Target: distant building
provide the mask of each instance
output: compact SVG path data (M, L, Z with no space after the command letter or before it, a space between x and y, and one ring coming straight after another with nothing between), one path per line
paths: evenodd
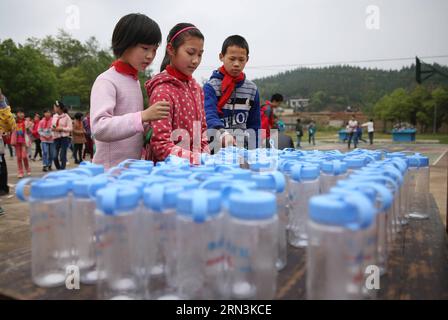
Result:
M303 110L308 107L310 99L300 98L290 98L288 101L288 106L294 110L294 112L304 111Z

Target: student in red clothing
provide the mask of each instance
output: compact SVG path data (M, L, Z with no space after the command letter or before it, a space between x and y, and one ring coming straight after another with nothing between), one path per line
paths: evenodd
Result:
M283 101L283 96L277 93L273 95L272 96L270 101L266 101L266 104L261 107L261 126L265 133L264 137L267 141L266 140L266 145L269 146L270 130L274 125L274 109L278 107Z
M200 152L208 152L207 131L204 107L204 94L198 83L193 79L192 75L201 62L204 43L204 36L194 25L187 23L179 23L168 33L167 41L166 54L161 67L161 73L145 83L145 87L151 104L161 101L168 101L170 105L170 114L168 118L151 122L151 127L153 131L149 146L147 148L146 158L155 161L162 161L170 155L174 155L189 159L192 164L199 164Z
M16 124L16 128L13 132L11 136L11 145L15 146L17 160L18 170L18 178L22 178L24 175L24 171L23 166L24 166L28 176L32 174L31 173L28 160L27 149L31 146L31 142L29 137L26 132L25 115L21 109L16 112L17 117Z

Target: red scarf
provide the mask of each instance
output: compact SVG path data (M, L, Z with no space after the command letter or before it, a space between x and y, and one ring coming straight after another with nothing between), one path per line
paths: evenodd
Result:
M167 73L181 81L188 81L192 80L192 75L188 76L181 72L177 70L177 69L170 65L167 65L166 68Z
M136 80L138 79L138 70L129 64L120 60L116 60L110 65L116 68L114 69L119 73L126 75L130 75L131 76Z
M244 80L246 75L242 72L236 77L231 76L225 69L223 65L219 70L224 76L223 80L222 81L221 88L222 94L218 102L218 112L221 116L223 114L222 109L222 107L226 104L228 100L231 96L235 88L236 84Z

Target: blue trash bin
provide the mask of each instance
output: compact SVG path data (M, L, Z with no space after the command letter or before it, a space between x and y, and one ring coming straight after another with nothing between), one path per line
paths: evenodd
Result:
M392 137L394 142L411 142L415 141L416 130L414 129L405 129L401 130L392 130Z

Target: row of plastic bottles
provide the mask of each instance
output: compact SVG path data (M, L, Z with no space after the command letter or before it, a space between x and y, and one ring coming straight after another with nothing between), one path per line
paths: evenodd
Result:
M51 173L41 179L23 179L16 188L19 199L29 201L32 242L32 278L35 284L44 287L65 285L67 266L78 266L82 284L97 284L98 299L274 299L277 286L277 271L287 266L287 244L307 250L307 293L309 298L354 298L373 297L372 291L366 291L362 285L364 267L377 264L384 273L387 269L388 248L407 221L408 214L423 217L409 202L416 194L429 192L429 167L427 158L418 154L388 153L381 151L355 150L350 153L264 149L250 150L227 148L214 155L202 155L202 166L192 166L182 158L171 157L155 166L151 161L128 160L105 173L102 166L83 162L78 169Z

